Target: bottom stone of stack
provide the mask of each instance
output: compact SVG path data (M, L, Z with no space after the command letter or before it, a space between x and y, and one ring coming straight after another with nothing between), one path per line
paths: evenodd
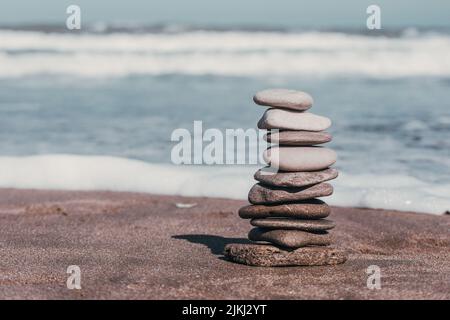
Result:
M335 265L344 263L347 259L347 254L344 250L331 247L303 247L295 250L283 249L275 246L262 244L228 244L225 248L224 253L225 257L231 261L252 266L270 267L293 266L312 266Z

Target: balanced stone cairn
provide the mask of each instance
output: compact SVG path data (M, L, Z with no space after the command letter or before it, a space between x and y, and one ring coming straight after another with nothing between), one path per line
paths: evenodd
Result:
M329 167L336 162L336 153L332 150L318 145L331 141L331 135L324 131L332 125L330 119L307 112L313 103L312 97L305 92L282 89L269 89L257 93L254 97L255 104L269 107L258 123L258 129L268 129L265 140L278 146L269 147L263 154L264 159L270 166L257 171L253 177L260 183L255 184L249 192L248 199L251 204L240 209L239 216L244 219L249 219L254 228L248 233L248 238L256 243L242 244L230 244L225 247L224 255L229 259L236 262L256 266L291 266L334 265L345 262L347 258L345 251L331 246L333 241L328 231L336 226L333 221L325 219L330 213L330 207L324 202L316 198L332 195L334 187L325 182L338 176L337 170ZM275 167L278 171L272 172Z

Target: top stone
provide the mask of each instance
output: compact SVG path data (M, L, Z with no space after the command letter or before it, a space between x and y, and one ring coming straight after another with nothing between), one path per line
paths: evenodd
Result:
M310 108L313 103L313 99L310 95L305 92L285 89L269 89L258 92L254 95L253 99L256 104L260 105L273 107L280 108L285 108L300 111L304 111Z

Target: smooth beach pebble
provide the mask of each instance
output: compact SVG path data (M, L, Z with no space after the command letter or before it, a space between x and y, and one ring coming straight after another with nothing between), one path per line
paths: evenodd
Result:
M239 216L244 219L255 218L278 217L305 219L320 219L329 216L331 209L326 203L318 199L311 199L298 203L293 203L277 205L249 205L239 209Z
M269 267L296 266L312 266L335 265L344 263L347 259L347 253L343 250L330 247L305 247L294 250L286 250L272 245L256 244L227 244L224 250L224 256L229 260L239 263L252 266Z
M336 162L337 157L336 153L332 149L320 147L272 147L264 151L263 156L264 160L273 168L278 168L279 170L292 172L305 171L315 171L322 170L327 168Z
M266 204L290 202L294 202L300 200L304 200L331 195L333 192L333 187L327 183L322 183L307 187L291 188L287 188L264 186L258 183L251 188L248 195L249 202L253 204Z
M289 229L307 231L325 231L331 229L335 227L335 223L333 221L324 219L314 220L302 220L298 219L278 218L266 218L262 219L252 219L250 222L252 226L270 229Z
M269 133L264 136L265 140L271 143L282 145L286 145L303 146L321 144L329 142L333 139L330 133L324 132L298 131L281 131L279 132Z
M274 173L267 167L259 170L255 173L254 178L262 183L274 186L287 187L299 187L316 184L322 182L332 180L338 176L338 172L336 169L330 168L323 170L318 171L292 172L278 172Z
M278 129L293 130L316 131L322 131L328 129L331 125L331 120L328 118L307 112L302 112L278 109L270 109L266 110L262 117L258 122L258 129Z
M314 245L322 246L326 246L332 244L332 239L330 235L326 232L320 233L313 233L297 230L274 230L259 228L254 228L250 230L248 236L249 240L254 241L260 241L269 242L282 247L296 248Z
M307 93L300 91L285 89L268 89L259 92L255 94L253 98L254 102L260 105L292 109L302 111L309 109L313 103L313 98Z

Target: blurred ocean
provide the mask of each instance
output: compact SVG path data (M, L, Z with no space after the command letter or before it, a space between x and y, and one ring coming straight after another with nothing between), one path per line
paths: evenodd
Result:
M170 133L178 127L192 129L193 120L202 120L206 128L253 128L265 109L254 105L251 98L256 91L269 87L285 87L307 91L316 99L312 112L330 117L334 122L330 132L335 136L330 146L337 150L339 158L336 166L343 174L335 181L336 191L329 202L335 204L441 213L450 209L450 31L440 29L413 29L364 32L349 30L216 29L173 26L127 27L96 25L79 32L69 32L49 26L2 28L0 34L0 186L25 188L104 189L153 192L157 193L245 198L255 167L171 167L170 162Z

